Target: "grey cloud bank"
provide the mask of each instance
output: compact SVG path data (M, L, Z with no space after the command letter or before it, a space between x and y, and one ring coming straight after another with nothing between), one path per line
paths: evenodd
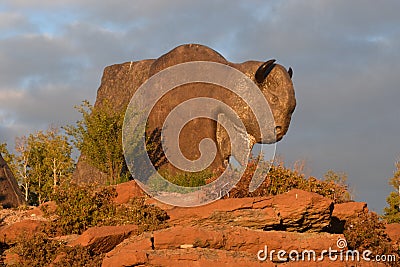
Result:
M394 162L400 155L400 112L399 107L400 91L398 87L400 68L400 18L397 13L400 8L399 1L388 1L378 4L373 1L130 1L49 1L41 0L21 1L10 0L0 3L0 142L6 141L12 147L15 136L20 136L32 131L45 128L52 123L60 125L73 122L80 116L72 107L85 99L94 100L104 66L116 63L157 57L182 43L201 43L216 49L229 60L238 62L251 59L264 60L275 57L282 65L293 67L295 88L298 103L288 135L277 145L278 152L289 163L299 159L307 160L311 174L320 177L328 170L345 171L359 201L366 201L373 210L380 212L391 189L386 183L394 170Z

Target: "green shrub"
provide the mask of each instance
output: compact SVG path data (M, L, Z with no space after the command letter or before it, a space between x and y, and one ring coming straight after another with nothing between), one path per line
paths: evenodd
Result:
M19 256L19 262L11 266L22 267L27 266L38 267L49 266L51 263L53 267L75 266L81 266L94 267L101 266L103 255L95 253L88 248L85 248L81 246L76 246L72 247L66 246L63 242L48 238L46 234L42 233L38 233L29 238L21 237L18 241L16 246L10 250Z
M94 186L82 186L72 185L68 188L59 188L55 193L56 210L52 212L45 208L43 208L46 215L53 220L50 225L50 229L46 229L30 238L20 238L12 249L13 252L19 255L20 261L16 266L48 266L50 263L53 266L101 266L103 255L97 254L88 248L78 246L72 247L66 246L63 242L50 238L54 236L73 234L80 234L88 228L95 226L133 224L138 225L140 232L157 230L166 227L167 213L161 209L152 205L146 204L144 198L133 199L130 203L122 205L116 204L113 199L116 195L116 190L112 187L95 188Z
M321 181L313 177L306 178L304 174L301 174L294 170L289 169L282 164L276 165L269 165L268 163L264 163L261 167L266 174L265 179L259 187L254 192L249 192L249 186L257 166L257 162L254 158L248 165L240 180L236 185L229 193L226 197L234 198L253 197L276 195L290 191L292 189L300 189L305 191L317 193L331 199L336 203L341 203L350 201L350 195L347 189L347 185L343 183L336 183L332 180ZM207 180L207 184L211 182L224 170L219 170L214 174L213 178Z
M96 226L113 225L134 224L138 225L141 231L155 230L165 227L165 222L168 218L166 212L159 208L152 205L145 204L144 198L133 199L130 204L122 205L117 205L113 200L117 194L115 188L111 187L96 188L92 186L83 186L71 185L69 188L59 189L56 193L55 199L57 206L54 214L46 212L47 217L55 218L48 233L54 235L80 234L90 227Z
M345 228L343 233L347 241L347 244L349 249L361 251L368 250L372 251L372 255L390 255L388 254L399 256L399 252L394 249L391 244L389 238L385 232L385 226L384 222L380 221L379 217L376 213L372 212L362 212L346 221L344 228ZM391 266L400 266L395 263L391 263Z
M207 170L205 170L197 172L180 172L173 174L172 173L165 170L161 170L160 175L170 182L176 185L186 187L196 187L205 185L207 180L211 178L213 175L213 173Z
M111 223L120 225L121 224L135 224L139 226L139 232L148 231L152 231L167 227L165 221L169 219L169 217L165 211L153 205L145 204L145 198L141 197L130 200L132 201L126 205L118 205L116 211L116 215Z
M196 172L191 173L185 172L181 172L173 174L166 170L160 170L159 173L162 177L162 179L155 175L150 177L147 183L153 194L157 194L159 192L174 192L183 194L188 193L195 191L197 187L205 185L207 180L213 176L213 173L207 170ZM184 188L177 188L169 183L179 186L186 187Z
M116 211L116 207L112 200L116 195L116 190L111 187L105 187L101 189L96 189L92 186L85 186L72 185L68 188L61 188L56 191L54 197L57 207L55 212L56 218L52 225L53 232L56 234L80 234L88 228L94 226L109 224L109 220L115 216Z
M316 193L331 199L336 203L342 203L351 201L351 196L348 190L348 189L347 185L335 183L334 181L322 181L317 179L313 177L311 177L307 179L307 183L302 187L298 188L307 191Z

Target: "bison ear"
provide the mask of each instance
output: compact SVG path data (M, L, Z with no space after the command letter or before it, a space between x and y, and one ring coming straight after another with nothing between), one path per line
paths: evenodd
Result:
M275 66L274 62L276 61L275 59L271 59L262 64L257 70L255 74L255 79L258 83L262 83L273 68Z
M290 77L291 79L293 75L293 71L291 67L289 67L288 72L288 73Z

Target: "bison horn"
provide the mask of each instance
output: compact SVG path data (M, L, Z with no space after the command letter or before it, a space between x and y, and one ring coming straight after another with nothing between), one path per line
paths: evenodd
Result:
M290 77L291 79L293 75L293 71L291 67L289 67L288 72L288 73Z
M272 64L276 61L275 59L271 59L262 64L257 70L255 74L255 78L258 83L262 83L266 77L270 72L274 66L276 64Z

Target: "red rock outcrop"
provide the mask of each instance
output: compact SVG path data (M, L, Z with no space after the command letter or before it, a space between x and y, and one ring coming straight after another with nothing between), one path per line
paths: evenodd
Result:
M26 214L27 215L33 217L41 217L45 216L43 209L47 210L50 214L55 212L57 208L57 206L55 202L54 201L50 201L44 203L39 206L27 211Z
M35 233L39 232L41 229L45 224L43 221L35 220L22 220L24 221L17 222L13 224L1 227L0 230L0 237L5 241L8 243L14 243L19 238L24 237L31 236Z
M243 198L237 199L231 198L219 200L204 206L188 208L175 207L168 211L172 225L180 225L184 224L189 225L226 224L228 225L247 227L256 229L271 230L281 230L303 232L319 232L324 230L330 223L330 219L333 207L332 201L317 194L295 189L280 195L268 197L248 198Z
M288 253L294 250L300 254L306 251L315 251L315 261L311 253L309 261L307 252L305 261L290 262L288 266L383 266L383 264L370 263L363 261L359 262L351 260L347 262L341 261L339 254L336 260L330 260L326 254L322 261L318 260L325 249L340 250L336 245L339 238L344 239L343 235L324 233L303 233L279 231L263 231L248 229L241 227L217 226L202 227L192 226L176 226L171 228L157 231L152 234L146 233L139 236L133 236L127 239L106 255L103 261L103 267L134 266L140 265L149 266L259 266L286 266L288 265L278 259L278 251L283 250ZM265 249L269 255L263 261L259 260L257 255L263 258Z
M127 203L132 199L138 197L142 197L146 196L146 194L134 180L131 181L119 184L115 186L117 194L117 196L114 200L116 203L121 204Z
M11 171L6 162L0 153L0 205L4 208L11 208L26 204L24 197L16 181L14 176Z
M211 266L226 267L236 266L243 267L256 267L260 266L273 267L327 267L385 267L386 265L382 263L361 261L351 261L347 262L338 260L334 261L325 258L321 261L297 261L277 264L276 262L266 261L260 262L255 255L241 252L199 248L189 248L191 249L163 250L141 251L134 251L122 253L120 258L105 258L102 267L142 266L160 266L183 267L195 266L200 267L207 267Z
M81 154L78 160L75 170L73 174L72 179L75 183L80 184L86 183L87 184L99 184L103 185L106 184L107 180L107 174L100 171L100 170L88 163L89 161L85 155Z
M324 250L340 250L337 245L338 239L344 239L343 234L328 233L328 225L333 217L344 221L368 209L365 203L350 202L333 206L332 201L317 194L298 190L292 190L284 194L268 197L227 199L222 199L205 206L190 208L181 208L168 206L149 198L146 203L164 207L170 217L168 228L138 235L138 227L134 225L92 227L80 235L63 236L54 238L73 246L81 245L99 253L105 253L102 266L205 266L268 266L279 267L292 266L296 267L315 266L341 266L384 267L382 263L346 260L330 260L326 253L322 261L317 260ZM45 222L29 220L24 220L0 228L0 237L6 236L6 242L13 243L21 233L32 236ZM316 260L305 260L282 262L278 257L278 250L284 250L287 254L294 250L300 253L304 251L314 251ZM400 239L400 224L389 224L385 230L397 246ZM125 197L119 202L124 203L133 196L131 186L127 183L119 188ZM18 257L12 253L6 253L6 261L10 263L18 263ZM257 256L263 258L265 249L269 255L260 261ZM39 212L31 209L30 213L40 216ZM344 247L344 252L348 249Z
M240 251L255 254L266 245L271 249L283 249L289 251L293 249L301 250L312 249L318 252L328 248L337 249L336 243L339 238L343 238L343 235L338 234L320 233L303 233L279 231L262 231L249 229L241 227L219 226L210 226L206 227L194 226L177 226L166 229L157 231L152 234L145 233L139 236L133 236L123 242L107 255L110 257L117 254L121 251L128 250L146 250L179 249L182 247L205 248L220 249L230 251ZM285 240L284 244L281 240Z
M354 202L336 205L333 209L332 201L317 194L296 190L281 195L261 198L222 199L205 206L190 208L168 207L167 212L170 217L170 228L127 238L112 250L107 253L103 261L103 266L236 266L340 266L386 266L381 263L361 261L343 260L330 260L326 254L320 262L318 258L324 250L341 250L337 245L338 239L344 239L343 234L334 234L326 232L334 210L335 218L345 220L367 210L366 204ZM283 262L279 261L277 253L281 249L288 253L293 250L300 251L316 251L316 260L307 261ZM275 250L271 260L268 256L263 263L257 258L257 254L266 247L269 252ZM155 205L161 205L157 201L153 201ZM394 232L397 226L393 226ZM348 250L344 246L343 251Z
M100 253L105 253L111 250L125 239L132 234L137 234L139 228L135 225L124 225L122 226L110 226L94 227L90 228L79 236L74 240L68 243L68 245L73 246L80 245L86 247L88 247L95 252Z
M332 215L332 217L336 217L338 219L342 221L345 221L354 216L360 213L367 212L368 212L367 203L363 202L345 202L347 203L335 204Z
M387 224L386 227L385 231L391 240L395 249L399 249L400 247L400 223L393 223L391 224Z
M367 203L363 202L346 202L348 203L335 204L332 214L331 221L331 223L329 231L333 233L341 233L343 232L346 221L352 217L356 216L361 213L366 213L368 212Z

